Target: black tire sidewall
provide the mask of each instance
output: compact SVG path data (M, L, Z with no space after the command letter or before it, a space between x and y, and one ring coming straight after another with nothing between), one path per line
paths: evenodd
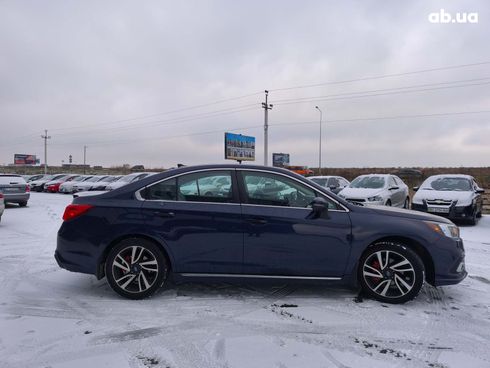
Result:
M150 297L161 288L167 279L168 271L168 262L160 247L151 241L143 238L129 238L121 241L114 246L110 251L106 260L105 267L105 273L108 283L114 291L123 297L136 300ZM135 245L144 247L153 253L156 258L158 265L159 273L155 282L150 288L140 293L134 293L128 292L120 288L115 281L112 274L112 263L119 252L123 249Z
M413 299L418 295L424 283L425 275L425 270L423 262L415 252L406 246L398 243L387 242L385 243L379 243L372 246L364 253L359 262L358 273L358 281L364 293L368 296L378 301L393 304L399 304L404 303ZM374 253L383 250L393 251L400 254L406 258L412 265L415 271L415 284L410 292L400 297L396 298L383 297L372 290L365 282L362 272L364 263L369 256Z

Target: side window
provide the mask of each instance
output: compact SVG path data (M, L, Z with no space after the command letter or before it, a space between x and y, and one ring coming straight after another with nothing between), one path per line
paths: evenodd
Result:
M291 207L308 207L312 201L318 194L310 188L294 180L278 175L266 173L242 171L242 175L246 197L245 202L251 204L276 206ZM329 201L329 208L333 209L337 209L335 203Z
M389 187L394 187L399 186L394 177L390 176L389 183Z
M230 171L208 171L210 172L205 172L183 175L177 178L177 201L220 202L224 203L233 201L232 190L232 179Z
M176 178L172 178L147 187L145 191L141 192L144 199L151 200L171 200L175 201L177 199L176 194L176 188L177 182Z

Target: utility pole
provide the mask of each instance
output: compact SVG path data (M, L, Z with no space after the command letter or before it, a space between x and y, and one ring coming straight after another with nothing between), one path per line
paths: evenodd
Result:
M41 139L42 137L44 140L44 174L47 175L47 140L52 138L50 137L52 136L48 136L48 130L45 130L45 135L41 135Z
M264 166L268 166L268 110L271 110L273 106L272 104L268 104L268 90L265 90L265 102L262 103L262 108L266 109L265 110L264 121Z
M84 175L86 172L86 151L87 147L88 146L84 145L84 162L83 160L84 164Z
M322 157L322 110L317 106L314 107L320 112L320 121L319 140L319 175L323 174L322 173L321 159Z

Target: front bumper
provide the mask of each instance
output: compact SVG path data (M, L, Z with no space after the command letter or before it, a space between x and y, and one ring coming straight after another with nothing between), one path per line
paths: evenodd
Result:
M434 244L435 250L438 254L433 258L435 270L434 281L434 286L438 286L451 285L459 283L467 276L467 273L465 265L465 251L462 239L453 239L444 237Z
M460 206L452 205L448 207L440 206L433 206L434 208L438 208L448 212L441 212L429 211L429 207L424 203L422 204L412 203L412 210L415 210L429 213L448 218L452 220L462 220L471 219L474 214L474 207L472 204L467 206Z

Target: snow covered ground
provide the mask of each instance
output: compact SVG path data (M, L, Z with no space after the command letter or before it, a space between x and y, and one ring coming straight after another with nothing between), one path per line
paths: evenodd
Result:
M10 207L6 209L0 227L0 367L118 367L190 367L194 368L321 367L490 367L490 216L484 217L476 227L462 227L467 253L468 278L458 285L437 289L427 286L416 300L401 306L387 305L369 300L355 303L356 292L332 287L279 284L265 285L191 284L174 286L149 300L131 301L120 298L110 289L104 280L98 281L93 276L71 273L58 267L53 257L57 232L65 205L71 201L70 196L34 192L27 208Z

